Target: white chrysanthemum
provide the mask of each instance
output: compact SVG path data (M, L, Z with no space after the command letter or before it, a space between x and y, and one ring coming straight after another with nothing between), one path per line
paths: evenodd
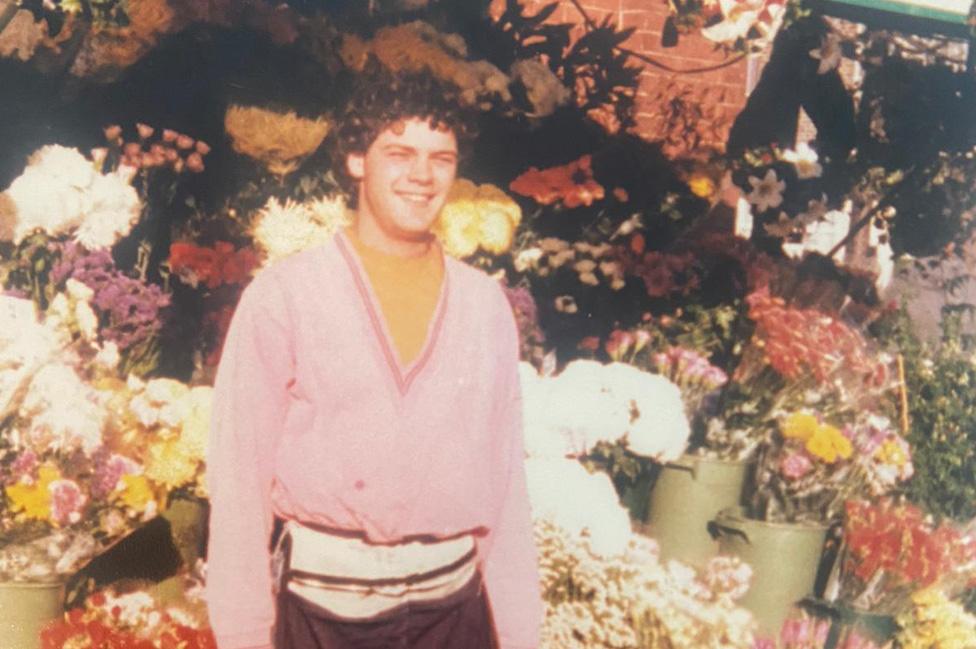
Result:
M117 343L109 341L104 344L99 350L93 360L95 364L106 370L115 370L120 360L120 355Z
M52 235L75 231L75 239L90 249L104 248L113 244L130 230L140 213L141 207L137 193L129 184L129 177L124 173L101 174L95 170L94 165L76 150L49 144L30 156L25 172L13 182L5 194L13 206L14 220L13 239L16 244L37 228Z
M55 334L50 330L39 323L33 301L5 296L0 296L0 420L17 407L29 383L30 377L59 350L60 344Z
M336 230L346 224L345 207L340 199L322 199L306 204L302 204L289 200L282 204L272 196L255 218L252 231L257 247L263 251L269 264L324 242L328 240Z
M608 475L602 472L590 473L575 459L527 459L526 464L527 487L534 518L544 518L552 521L574 535L587 535L593 550L604 557L623 553L632 535L629 514L619 503L619 498Z
M95 174L88 196L88 204L83 218L74 235L74 239L90 250L108 247L127 234L140 216L141 206L136 190L119 175L113 174L105 175Z
M43 367L33 376L20 410L19 415L29 420L28 436L35 451L69 451L79 448L89 454L95 451L102 443L101 433L108 414L98 404L97 396L91 388L82 381L71 367L60 363L51 363Z

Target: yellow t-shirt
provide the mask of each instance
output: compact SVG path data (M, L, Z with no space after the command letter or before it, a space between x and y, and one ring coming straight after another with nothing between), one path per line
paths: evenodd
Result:
M354 247L365 269L374 294L377 298L390 335L401 364L407 365L420 354L426 339L429 325L436 309L444 274L443 258L439 245L432 245L424 255L413 257L403 257L384 253L368 247L361 241L353 228L347 228L345 233Z

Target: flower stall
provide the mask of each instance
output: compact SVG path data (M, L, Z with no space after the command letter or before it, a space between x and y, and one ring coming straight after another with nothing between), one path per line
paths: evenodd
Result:
M669 83L649 91L645 67L672 68L634 49L648 35L573 2L367 2L128 0L0 0L0 128L5 146L0 158L0 630L11 649L216 647L206 616L206 454L213 380L227 329L242 291L262 269L328 240L351 220L335 147L337 111L355 80L383 71L426 71L454 88L478 131L433 230L446 253L485 272L503 286L518 326L526 469L545 608L542 647L808 649L976 647L976 346L968 284L976 268L976 127L971 56L954 36L841 19L816 2L671 0L656 15L654 47L701 46L724 58L717 70L748 64L750 94L718 137L704 137L717 108L680 91L680 69ZM176 565L135 573L118 553L134 545L140 562L158 562L163 542L176 549ZM639 132L640 116L659 117L660 133Z

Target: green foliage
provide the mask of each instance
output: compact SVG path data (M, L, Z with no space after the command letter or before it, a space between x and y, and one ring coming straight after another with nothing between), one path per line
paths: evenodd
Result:
M949 314L943 321L942 340L937 344L924 344L916 335L906 311L902 310L880 325L880 336L893 348L903 354L910 420L910 432L907 438L912 446L915 474L907 488L908 497L936 514L966 520L976 516L976 389L976 368L972 346L965 342L960 332L961 314Z

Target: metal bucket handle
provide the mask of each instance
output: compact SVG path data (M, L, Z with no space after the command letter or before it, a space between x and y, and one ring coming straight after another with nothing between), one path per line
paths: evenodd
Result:
M719 523L717 520L713 520L708 523L708 530L711 536L716 540L721 536L739 536L747 543L751 544L748 534L743 530Z

